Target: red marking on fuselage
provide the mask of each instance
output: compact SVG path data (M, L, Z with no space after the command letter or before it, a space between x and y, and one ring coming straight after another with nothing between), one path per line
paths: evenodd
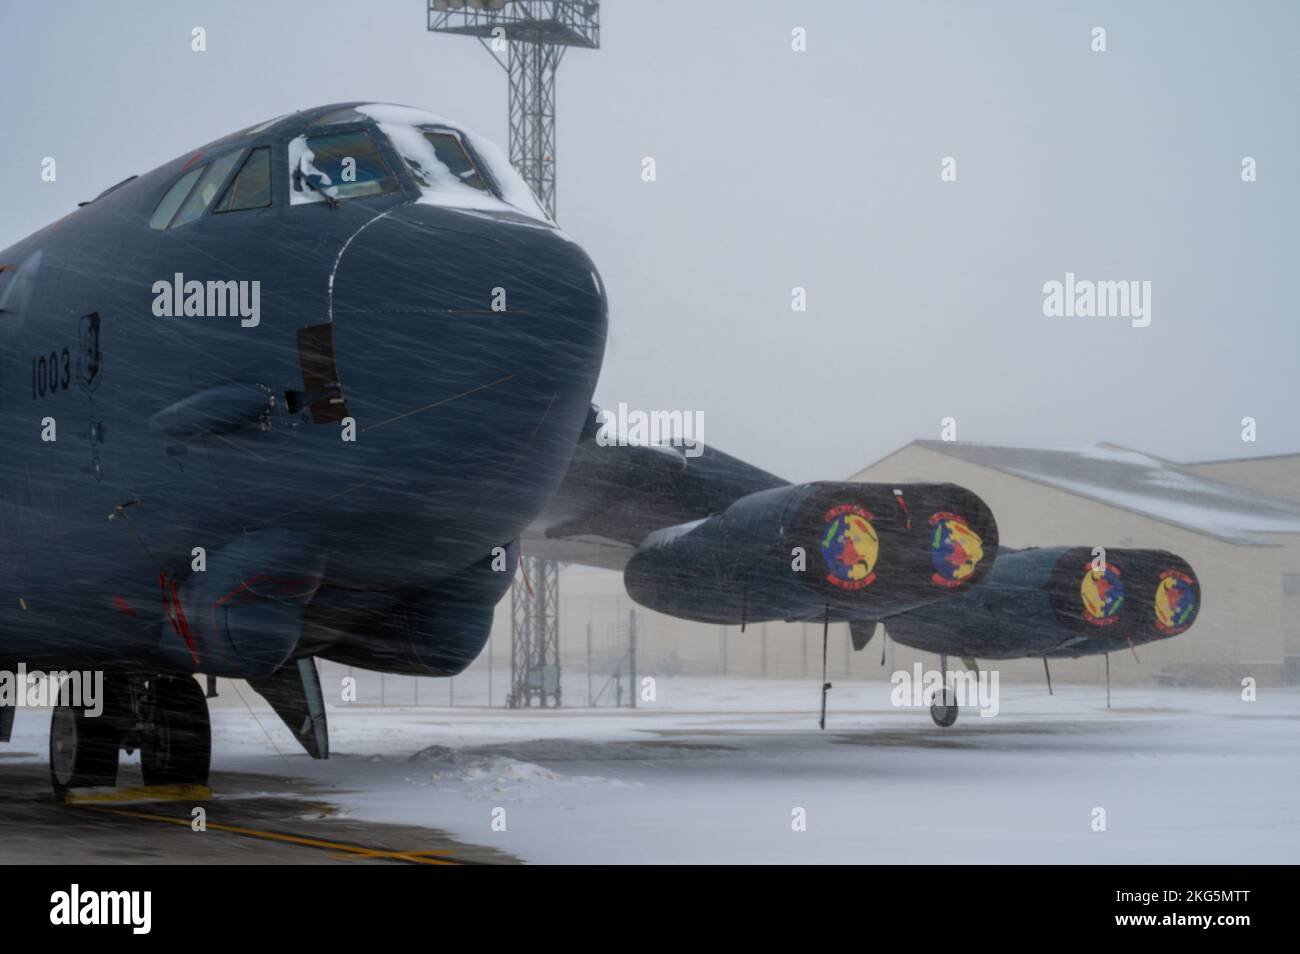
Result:
M255 584L268 583L282 591L279 596L284 599L293 599L302 595L304 590L319 587L320 576L309 576L293 578L278 578L263 574L257 574L244 581L221 597L214 601L211 607L211 621L213 632L217 632L217 613L224 604L235 602L249 602L264 598L252 590Z
M163 593L165 612L173 628L184 640L195 664L196 671L200 668L201 664L189 626L180 599L177 585L166 572L159 572L160 583Z
M289 599L301 595L302 591L319 585L320 576L308 576L292 578L278 578L263 574L255 574L212 603L214 609L218 608L246 591L253 590L254 585L260 583L269 583L281 589L280 598ZM254 593L255 598L259 595Z
M896 500L904 514L905 520L905 529L911 530L911 518L910 511L901 492L896 492L895 495Z

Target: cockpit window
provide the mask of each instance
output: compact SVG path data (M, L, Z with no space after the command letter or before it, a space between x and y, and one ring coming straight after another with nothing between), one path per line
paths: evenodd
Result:
M451 133L460 143L487 190L449 176L455 183L449 188L445 186L429 187L414 175L421 194L417 201L424 204L492 213L510 211L521 214L548 228L554 224L530 189L498 147L466 128L425 111L390 104L370 103L352 107L359 113L375 121L379 130L408 164L427 170L438 165L455 168L438 158L435 144L425 138L425 133Z
M412 156L407 159L414 173L424 186L436 188L440 182L459 183L484 192L490 191L459 138L451 132L423 130L423 137L432 148L433 155L429 157L432 161L421 164L418 158Z
M215 159L207 165L198 181L168 227L176 228L197 219L211 204L229 173L244 153L238 150Z
M323 126L341 123L356 123L366 120L364 116L351 107L347 106L338 108L317 117L311 123L311 127Z
M270 151L267 146L253 149L213 212L220 213L269 207L271 203L271 170Z
M166 229L176 211L189 192L195 181L203 171L204 167L200 166L189 170L169 189L153 212L149 222L150 228L158 230Z
M397 182L368 133L364 129L349 132L297 137L288 144L291 182L290 200L292 205L376 195L396 190Z

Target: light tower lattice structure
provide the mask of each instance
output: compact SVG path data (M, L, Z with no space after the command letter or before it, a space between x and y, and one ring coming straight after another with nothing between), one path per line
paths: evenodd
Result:
M568 47L599 48L599 0L428 0L428 31L477 37L506 72L509 90L509 155L511 163L529 185L553 220L556 214L556 115L555 76ZM510 707L558 707L561 703L559 640L558 563L524 554L511 590L512 684L507 703Z

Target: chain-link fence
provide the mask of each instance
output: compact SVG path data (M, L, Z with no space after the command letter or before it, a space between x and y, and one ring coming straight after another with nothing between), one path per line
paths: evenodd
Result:
M482 654L466 671L454 677L424 677L380 673L321 660L317 662L326 703L389 707L505 707L511 687L509 632L496 633ZM585 622L577 633L571 628L561 633L563 702L566 707L635 707L637 662L636 642L637 616L635 609L616 621Z

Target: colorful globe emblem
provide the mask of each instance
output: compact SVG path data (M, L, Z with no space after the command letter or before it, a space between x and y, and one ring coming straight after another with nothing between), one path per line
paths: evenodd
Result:
M1083 619L1096 626L1104 626L1112 624L1118 620L1118 614L1124 599L1124 586L1118 570L1107 562L1101 569L1094 569L1090 563L1084 574L1080 589L1083 607Z
M1176 570L1169 569L1162 573L1155 594L1156 627L1164 634L1173 635L1184 631L1192 623L1197 607L1197 601L1194 583L1189 576Z
M932 530L931 538L933 574L932 581L948 588L960 586L974 571L976 566L983 557L982 539L970 529L962 517L941 511L930 518Z
M845 589L861 589L875 580L874 568L878 555L879 544L878 537L871 522L873 514L861 507L847 504L833 508L824 515L825 525L820 540L820 548L828 570L826 580L833 585Z

